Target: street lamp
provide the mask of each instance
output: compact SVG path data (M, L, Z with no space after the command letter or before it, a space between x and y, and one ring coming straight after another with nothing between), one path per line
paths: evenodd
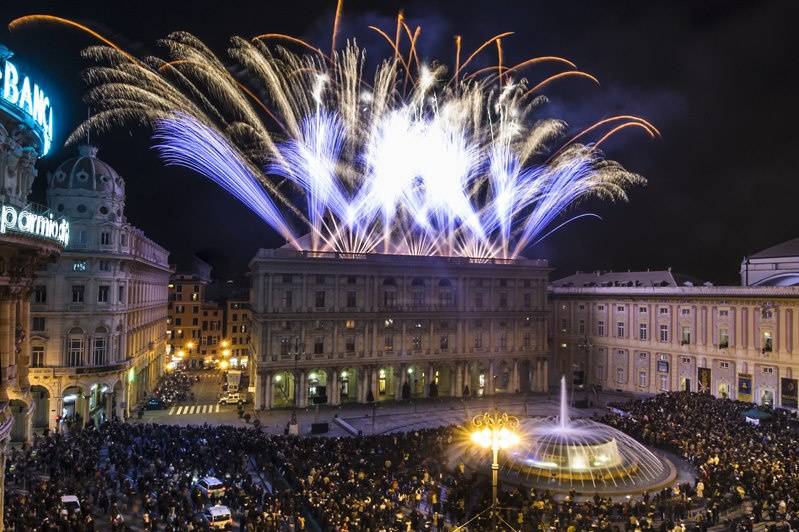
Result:
M471 435L472 442L486 449L491 449L492 453L492 506L496 507L498 503L498 455L500 450L512 447L519 443L520 438L517 432L519 421L516 417L510 416L506 413L492 412L494 413L485 413L474 417L472 421L473 431Z

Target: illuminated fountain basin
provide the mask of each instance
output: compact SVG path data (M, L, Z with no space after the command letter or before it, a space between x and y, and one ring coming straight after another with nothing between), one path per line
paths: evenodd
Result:
M672 484L678 475L673 463L660 454L656 454L630 436L610 426L588 419L569 419L565 377L561 381L560 415L543 418L530 418L521 420L518 430L521 442L515 447L502 451L502 481L563 493L573 490L586 495L599 494L608 496L637 494L662 488ZM479 472L488 467L485 456L468 451L462 458Z

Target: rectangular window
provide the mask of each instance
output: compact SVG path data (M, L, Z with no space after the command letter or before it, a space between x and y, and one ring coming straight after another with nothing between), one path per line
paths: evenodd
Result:
M32 330L35 331L44 331L45 329L45 318L43 317L33 317L32 320Z
M624 306L617 306L617 312L622 312L626 309L625 308Z
M284 337L281 341L280 348L280 352L281 356L285 356L289 355L289 351L290 347L289 343L289 339L285 338Z
M763 346L762 350L764 353L768 352L772 352L773 348L773 340L771 332L763 332Z
M763 367L762 369L762 373L765 374L773 374L773 368L771 367Z
M691 311L690 308L681 308L681 314L682 316L686 316L690 315Z
M106 285L100 285L98 288L98 303L108 303L109 299L110 286Z
M67 359L67 366L76 367L81 365L82 359L83 344L83 340L78 338L71 338L68 340Z
M648 311L647 307L641 306L642 307L638 307L639 314L646 314Z
M439 306L445 308L453 306L453 294L449 290L445 290L439 293Z
M499 307L503 309L507 308L508 304L508 297L507 293L501 293L499 296Z
M345 328L348 329L354 329L355 327L355 320L346 320L345 323Z
M528 331L523 334L523 347L526 348L530 348L531 346L531 335Z
M124 301L124 286L119 286L118 289L118 302L123 303Z
M561 321L561 325L560 330L561 328L561 333L566 333L567 331L567 320L566 318L562 318Z
M667 374L661 374L659 375L660 387L659 385L660 391L669 391L669 375Z
M605 325L604 321L598 321L597 324L597 335L600 336L605 336Z
M72 285L72 303L83 303L84 299L85 287L82 285Z
M719 317L728 317L729 313L729 310L725 309L721 309L723 310L719 310Z
M617 383L622 384L626 382L625 369L622 367L617 367L616 370L616 379Z
M345 351L351 353L355 351L355 338L351 336L346 338L345 343Z
M319 355L323 354L324 352L324 337L316 337L314 343L314 354Z
M325 307L325 298L326 292L324 291L316 291L315 294L315 307L317 308L321 308Z
M578 334L585 334L585 320L582 320L582 319L578 321Z
M476 294L475 295L475 308L480 309L484 308L483 307L483 295L482 293L478 293Z
M111 243L111 233L109 232L102 232L101 235L101 245L110 245Z
M102 271L110 271L111 269L110 261L106 260L100 260L99 265L99 269Z
M43 346L32 346L31 359L30 367L37 368L44 367L45 363L45 351Z
M648 338L648 324L644 323L640 323L642 324L639 324L639 340L642 341L646 341Z
M36 285L34 288L34 295L33 302L39 304L45 304L47 301L47 296L46 285Z
M422 350L422 336L420 335L413 335L412 340L412 346L413 350L417 352Z
M661 315L665 315L669 314L669 308L667 307L659 307L658 309L658 313Z
M325 277L322 275L316 275L315 278L315 282L317 285L321 285L325 283Z
M692 361L690 357L682 357L681 361L682 361L683 364L690 365Z
M529 293L524 293L523 296L523 302L524 308L528 309L531 308L532 304L532 295Z
M622 338L625 336L625 326L624 322L618 322L617 325L617 337Z
M669 326L667 325L660 325L659 330L659 341L664 343L669 342Z
M730 365L729 362L723 361L721 362L719 362L719 367L722 369L728 369Z
M287 284L293 283L292 282L292 275L288 274L284 274L283 276L282 274L282 283Z
M178 326L182 325L182 318L178 317L176 317L175 320L175 325Z
M356 276L347 276L347 284L350 285L355 285L357 281L357 280Z
M605 309L604 305L598 305L597 308L598 311L604 311Z
M414 307L419 307L424 305L424 292L421 290L415 290L412 295L412 299Z
M106 365L106 339L103 337L99 337L94 339L93 365L98 366L102 366Z
M481 332L476 332L474 336L474 347L477 349L481 349L483 345L483 341L482 334Z
M644 370L640 370L638 376L638 386L644 388L648 387L648 375L646 371Z
M499 345L500 349L506 350L508 346L508 338L506 333L502 333L500 336L499 341Z
M289 290L284 292L284 295L282 300L282 304L283 308L291 308L293 305L293 292Z
M346 295L346 307L349 308L355 308L357 305L357 293L354 291L348 291Z
M719 328L719 349L725 349L729 347L729 334L728 329L724 328Z
M385 335L384 338L384 350L387 351L392 351L394 346L394 339L393 335Z
M121 245L123 246L127 246L127 234L125 233L121 233Z
M449 339L448 335L442 335L440 338L440 349L443 351L447 351L449 346Z
M691 329L688 327L682 327L681 334L681 344L684 345L689 345L691 342Z

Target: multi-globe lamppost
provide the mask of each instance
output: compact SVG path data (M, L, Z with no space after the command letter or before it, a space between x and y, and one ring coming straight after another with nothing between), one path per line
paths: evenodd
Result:
M499 466L498 459L499 451L516 445L521 441L517 431L519 424L519 419L506 413L493 412L481 414L473 418L471 440L480 447L492 450L492 507L498 506L498 474Z

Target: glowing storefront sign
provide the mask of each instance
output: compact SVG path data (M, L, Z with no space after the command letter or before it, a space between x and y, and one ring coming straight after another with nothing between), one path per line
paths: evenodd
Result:
M30 212L26 210L18 211L15 207L8 205L3 205L0 209L0 234L4 234L9 231L21 233L53 240L57 241L66 247L69 241L69 223L64 219L57 220L53 219L52 212L47 216Z
M40 155L44 156L49 150L53 140L53 109L49 98L41 87L20 71L16 65L8 59L14 54L0 44L0 106L30 127L33 132L38 136L41 143Z

